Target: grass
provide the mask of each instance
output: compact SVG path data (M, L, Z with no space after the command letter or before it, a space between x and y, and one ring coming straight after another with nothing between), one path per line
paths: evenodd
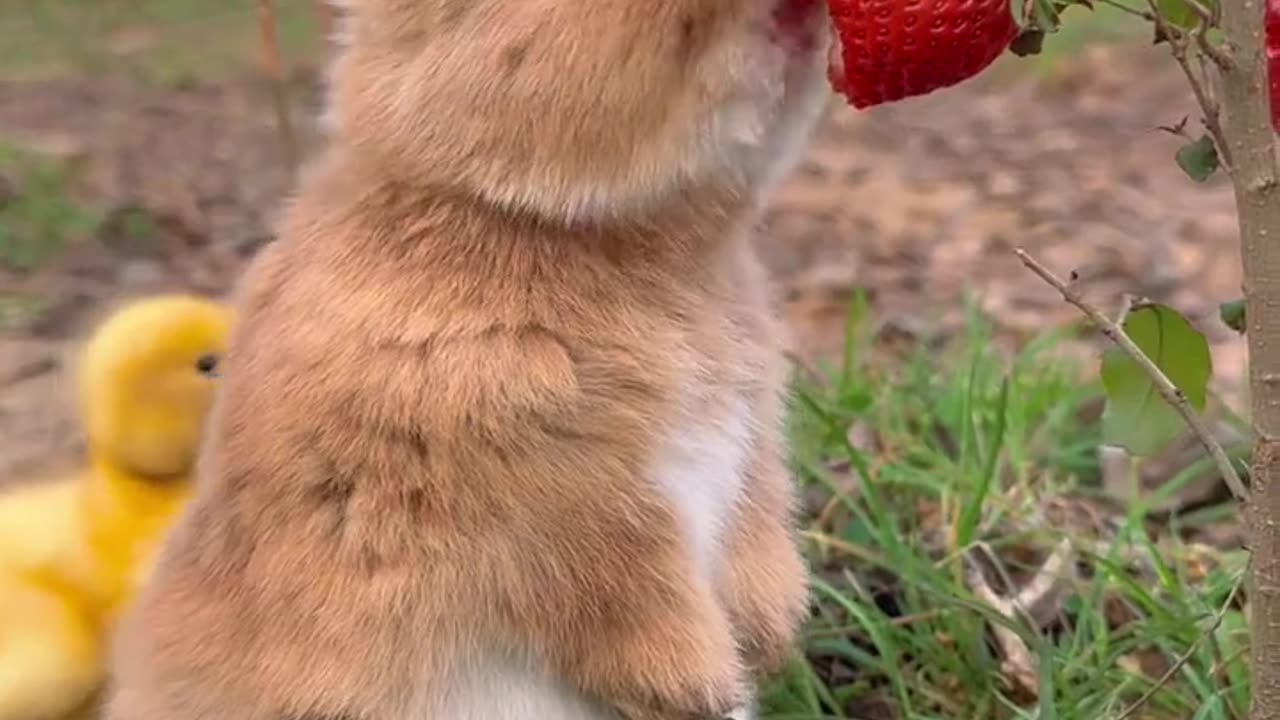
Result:
M0 144L0 178L12 179L13 189L0 199L0 266L20 272L32 271L53 260L75 239L91 231L98 221L97 214L83 207L70 196L68 170L59 162L11 147Z
M173 86L194 80L213 81L256 70L260 56L255 0L40 0L0 3L0 76L21 77L68 73L95 75L107 70L123 71L144 82ZM311 0L277 0L279 37L286 61L311 57L322 46Z
M971 312L967 333L944 351L923 347L903 361L874 361L864 307L854 307L844 361L799 382L791 422L796 468L808 495L822 501L806 518L807 549L813 569L814 617L807 631L804 653L766 697L768 718L1014 718L1115 720L1186 653L1186 660L1131 718L1244 718L1248 701L1244 619L1235 604L1225 605L1243 571L1241 554L1198 548L1179 541L1180 530L1204 518L1171 519L1153 533L1142 506L1110 508L1098 498L1098 384L1079 380L1097 373L1054 356L1061 334L1045 334L1007 360L993 350L988 322ZM1037 574L1049 549L1065 538L1075 550L1075 570L1043 624L1001 615L975 592L971 569L977 560L994 587L1021 586ZM1010 630L1037 665L1011 669L994 630ZM1102 521L1091 524L1065 523L1063 510L1092 508Z

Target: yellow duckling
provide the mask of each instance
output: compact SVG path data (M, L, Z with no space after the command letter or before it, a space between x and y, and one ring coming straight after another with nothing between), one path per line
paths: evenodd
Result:
M89 466L69 476L12 488L0 496L0 720L51 720L78 717L90 710L101 683L110 626L149 570L152 553L189 495L195 457L212 396L217 360L225 348L231 316L225 305L189 296L161 296L138 301L116 312L102 324L84 348L79 363L78 388L89 453Z

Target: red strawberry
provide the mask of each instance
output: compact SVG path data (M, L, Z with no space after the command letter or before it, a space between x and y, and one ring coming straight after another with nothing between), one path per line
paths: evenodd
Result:
M1264 16L1266 66L1269 89L1270 110L1273 129L1280 133L1280 0L1266 0Z
M1010 0L829 0L829 9L840 45L832 62L831 83L857 109L924 94L959 83L981 72L1009 47L1018 30L1010 9Z

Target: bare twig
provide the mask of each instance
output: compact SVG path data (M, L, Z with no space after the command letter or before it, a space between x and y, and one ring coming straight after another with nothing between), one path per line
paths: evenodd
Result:
M1230 661L1223 656L1221 644L1215 634L1211 639L1210 646L1214 660L1213 664L1209 670L1209 676L1217 678L1228 666L1227 662L1235 662L1240 657L1241 653L1247 651L1247 647L1240 648L1233 652ZM1241 720L1240 716L1232 702L1224 700L1224 705L1230 718L1234 720Z
M1017 684L1021 690L1034 694L1038 689L1039 683L1036 659L1025 641L1010 629L1000 624L992 623L991 628L1004 657L1000 667L1004 675ZM1002 599L990 586L983 577L980 571L972 571L967 579L976 596L1006 617L1010 617L1000 605Z
M1190 7L1196 16L1200 24L1207 27L1211 27L1217 24L1219 20L1219 16L1216 5L1212 9L1202 3L1198 0L1183 0Z
M1086 300L1074 289L1020 247L1015 252L1023 264L1057 290L1067 302L1081 310L1102 333L1138 364L1152 382L1162 398L1175 409L1212 458L1228 487L1238 500L1245 502L1250 497L1246 487L1227 454L1210 430L1191 407L1185 396L1168 378L1163 372L1128 336L1119 325L1107 317L1097 308Z
M976 596L1006 619L1012 620L1020 616L1038 632L1056 613L1071 578L1069 571L1074 561L1074 549L1069 539L1064 538L1046 560L1034 578L1013 597L1002 597L988 583L978 563L966 554L968 569L966 576L967 583ZM1008 627L992 622L992 630L1005 656L1002 667L1005 673L1025 691L1035 693L1039 687L1038 663L1026 641ZM990 558L994 558L994 554L984 548Z
M1205 84L1205 96L1208 102L1215 108L1221 108L1218 102L1214 84L1210 82ZM1202 53L1197 53L1197 61L1200 77L1205 78L1209 78L1208 58Z
M1211 674L1220 681L1223 681L1224 674L1228 669L1242 658L1250 649L1246 646L1237 649L1228 656L1216 662L1214 666L1211 670Z
M1222 49L1212 43L1207 37L1207 30L1219 23L1219 12L1216 2L1212 9L1204 5L1198 0L1184 0L1197 16L1197 24L1191 33L1202 53L1211 59L1218 68L1228 72L1233 66L1233 61Z
M1069 591L1071 582L1076 578L1073 569L1076 557L1074 546L1069 538L1062 538L1059 543L1032 580L1025 585L1012 600L1011 606L1017 609L1038 626L1048 625L1060 613L1064 595Z
M262 49L262 62L270 81L282 151L288 171L292 175L298 164L298 146L290 115L287 89L276 30L275 8L273 0L258 0L258 15Z
M1240 575L1225 601L1213 617L1211 624L1195 639L1191 645L1159 679L1140 697L1119 715L1115 720L1126 720L1134 716L1158 692L1188 663L1190 659L1200 648L1207 639L1213 637L1224 620L1226 614L1231 608L1247 574L1246 572Z

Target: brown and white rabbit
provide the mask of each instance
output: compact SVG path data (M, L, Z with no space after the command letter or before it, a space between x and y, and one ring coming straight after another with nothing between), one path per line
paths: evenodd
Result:
M803 0L351 0L332 80L332 146L304 178L277 240L258 257L239 287L237 321L202 461L198 490L118 639L108 720L575 720L751 716L756 676L781 666L807 607L806 575L790 531L791 494L780 448L781 365L763 275L748 241L765 190L788 170L825 104L829 30L823 5Z

